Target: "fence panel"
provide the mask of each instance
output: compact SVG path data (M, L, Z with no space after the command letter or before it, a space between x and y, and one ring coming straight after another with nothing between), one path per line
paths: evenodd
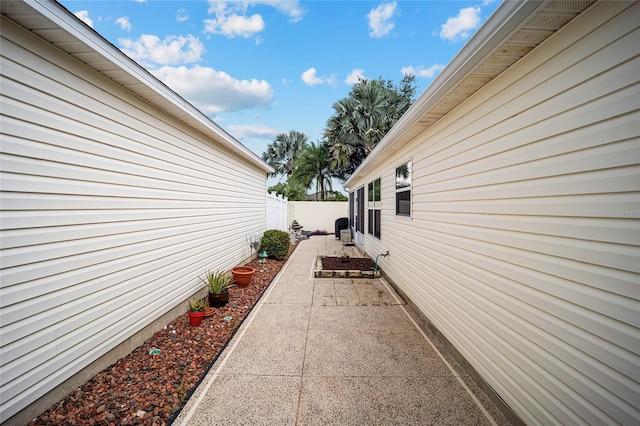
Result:
M288 200L282 197L278 194L267 193L266 214L266 229L278 229L284 231L288 231L287 216L287 210Z

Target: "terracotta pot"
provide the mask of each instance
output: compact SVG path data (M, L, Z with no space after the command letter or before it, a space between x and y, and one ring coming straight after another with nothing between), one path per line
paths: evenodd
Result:
M224 292L219 294L210 293L208 294L209 302L209 306L214 307L221 307L227 304L229 300L229 294L228 290Z
M254 273L255 273L255 269L251 267L243 266L239 266L231 269L232 276L235 283L239 286L245 286L249 284Z
M191 310L188 314L191 327L192 326L199 326L201 323L204 316L204 312L193 312Z

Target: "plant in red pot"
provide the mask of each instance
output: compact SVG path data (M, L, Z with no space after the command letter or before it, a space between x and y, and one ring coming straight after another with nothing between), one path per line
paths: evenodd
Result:
M249 284L252 278L252 277L256 270L254 268L246 266L238 266L231 269L233 280L238 286L245 286Z
M226 273L222 271L207 271L204 278L201 279L208 289L209 306L214 307L221 307L228 303L229 299L229 289L233 284L232 278Z
M205 307L205 303L200 299L195 299L189 300L189 310L188 314L191 327L192 326L199 326L204 316Z

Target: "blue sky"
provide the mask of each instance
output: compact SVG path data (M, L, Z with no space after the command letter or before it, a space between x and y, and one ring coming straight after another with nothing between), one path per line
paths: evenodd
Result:
M278 133L294 130L304 132L313 143L321 138L326 121L333 113L332 104L347 95L357 76L389 79L399 84L404 72L416 75L418 94L422 93L465 43L499 5L498 1L332 1L258 0L254 1L92 0L61 0L64 6L203 112L260 157Z

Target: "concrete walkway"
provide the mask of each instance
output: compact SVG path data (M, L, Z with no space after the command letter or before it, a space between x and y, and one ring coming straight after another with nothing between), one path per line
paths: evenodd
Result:
M383 279L356 279L314 278L315 259L321 254L336 255L344 253L342 244L333 237L316 236L300 243L293 255L249 316L175 421L176 425L461 425L509 424L445 350L417 326L409 308Z

